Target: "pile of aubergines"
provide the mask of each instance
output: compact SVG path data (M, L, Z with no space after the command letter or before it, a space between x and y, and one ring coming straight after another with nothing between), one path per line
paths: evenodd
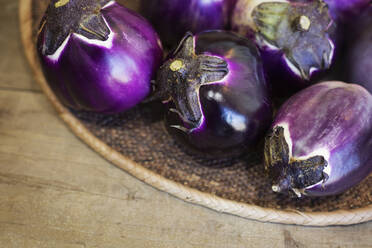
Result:
M51 0L40 25L36 45L42 69L51 88L62 103L71 109L96 112L107 115L124 112L140 104L150 104L160 100L164 106L166 130L181 144L191 151L210 157L233 157L259 151L263 154L263 168L272 182L272 191L296 197L334 195L346 191L367 177L372 171L372 10L371 0L138 0L138 13L113 0Z

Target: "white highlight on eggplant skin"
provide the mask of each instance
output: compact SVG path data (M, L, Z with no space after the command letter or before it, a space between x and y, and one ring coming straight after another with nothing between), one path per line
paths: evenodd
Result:
M71 34L69 34L58 49L56 50L54 54L45 56L50 60L50 61L55 63L58 62L59 59L61 55L68 43L71 37Z
M242 132L246 131L247 127L244 117L234 111L226 109L224 111L224 117L227 123L232 126L235 130Z
M109 62L110 74L111 76L114 80L123 84L133 83L133 79L134 81L140 73L138 66L133 58L124 55L119 53L114 55L108 56L107 61L108 64ZM121 66L124 64L126 66Z
M102 16L103 19L110 32L107 40L103 41L95 39L89 39L85 37L82 35L75 33L69 34L61 45L56 51L54 54L45 56L49 59L49 60L55 63L58 62L70 39L72 35L73 35L79 39L83 42L88 44L98 46L104 48L111 49L113 45L113 40L115 35L113 31L112 31L105 18Z
M101 9L104 9L116 3L114 2L116 1L109 1L108 3L104 5Z
M311 67L309 71L310 76L314 75L312 74L318 71L319 69L315 67Z
M335 50L335 46L332 40L330 39L327 40L329 41L331 48L331 52L328 59L329 59L329 65L332 61L334 56Z
M208 98L216 100L218 102L219 102L223 101L223 97L221 93L219 92L213 92L211 89L208 93Z
M302 76L302 75L299 69L288 59L286 55L283 55L283 57L285 61L285 62L292 72L297 76L301 78Z
M292 155L292 151L293 145L291 137L289 130L289 124L286 122L281 122L274 126L276 127L280 127L284 129L284 138L286 143L287 143L289 150L289 156L291 159Z
M258 34L257 34L255 38L257 43L258 43L259 48L260 47L264 47L269 50L273 51L277 51L280 50L278 47L272 44L268 41L262 37Z

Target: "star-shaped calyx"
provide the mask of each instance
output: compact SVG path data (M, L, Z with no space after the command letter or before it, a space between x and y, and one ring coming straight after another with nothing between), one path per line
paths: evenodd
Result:
M195 54L195 37L189 32L183 39L178 47L173 53L170 58L160 69L157 77L158 93L164 101L173 101L175 108L170 111L177 113L190 130L196 128L200 125L202 117L199 95L199 90L201 86L213 83L221 80L229 73L227 62L221 57L202 54L199 55ZM180 130L187 131L185 129Z
M45 39L43 51L45 55L51 55L55 53L57 49L61 46L66 38L72 33L80 34L89 39L95 39L103 41L107 40L110 33L110 31L103 18L101 12L102 7L111 1L109 0L52 0L48 7L40 26L40 32L42 29L45 33Z
M284 134L284 128L277 126L265 137L264 158L264 163L265 169L269 174L273 182L272 190L276 192L293 194L293 193L299 197L306 192L303 191L308 187L316 184L320 182L324 183L328 180L328 176L323 170L329 165L323 156L313 156L307 159L297 159L290 156L290 150Z
M266 2L259 5L253 10L252 15L258 34L258 39L270 44L283 52L288 64L293 72L305 80L310 80L311 75L315 71L328 69L332 62L335 48L331 39L335 31L335 24L331 18L327 6L322 0L304 1L276 2Z

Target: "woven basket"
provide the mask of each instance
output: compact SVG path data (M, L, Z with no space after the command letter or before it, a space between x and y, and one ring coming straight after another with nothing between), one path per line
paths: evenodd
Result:
M253 151L241 158L235 159L213 160L190 154L177 143L165 132L162 120L162 111L161 106L151 105L142 105L122 114L110 116L81 112L71 111L63 106L54 95L46 82L37 59L35 51L35 42L38 23L49 0L20 0L20 26L25 52L36 79L62 119L79 138L104 157L115 165L141 180L158 189L169 193L188 202L195 203L222 212L260 221L293 224L318 226L355 224L372 220L372 175L357 186L341 195L324 198L297 200L273 193L270 188L270 183L263 171L261 150ZM132 8L136 8L136 1L126 0L126 5Z

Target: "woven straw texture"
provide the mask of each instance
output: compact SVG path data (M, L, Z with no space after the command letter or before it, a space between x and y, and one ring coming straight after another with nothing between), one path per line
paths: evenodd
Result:
M39 21L48 1L44 0L20 0L20 20L22 37L26 55L34 72L35 77L45 93L57 110L60 116L77 136L112 163L152 186L189 202L195 203L219 211L257 220L270 222L317 226L354 224L372 220L372 176L370 176L359 185L341 195L325 198L295 200L285 196L272 193L270 189L270 183L263 171L261 149L249 152L246 156L235 159L214 160L191 154L171 138L163 126L161 106L156 104L141 105L128 112L119 115L107 116L83 112L70 111L61 105L49 88L41 72L35 53L35 38ZM125 1L132 8L136 7L136 1Z

